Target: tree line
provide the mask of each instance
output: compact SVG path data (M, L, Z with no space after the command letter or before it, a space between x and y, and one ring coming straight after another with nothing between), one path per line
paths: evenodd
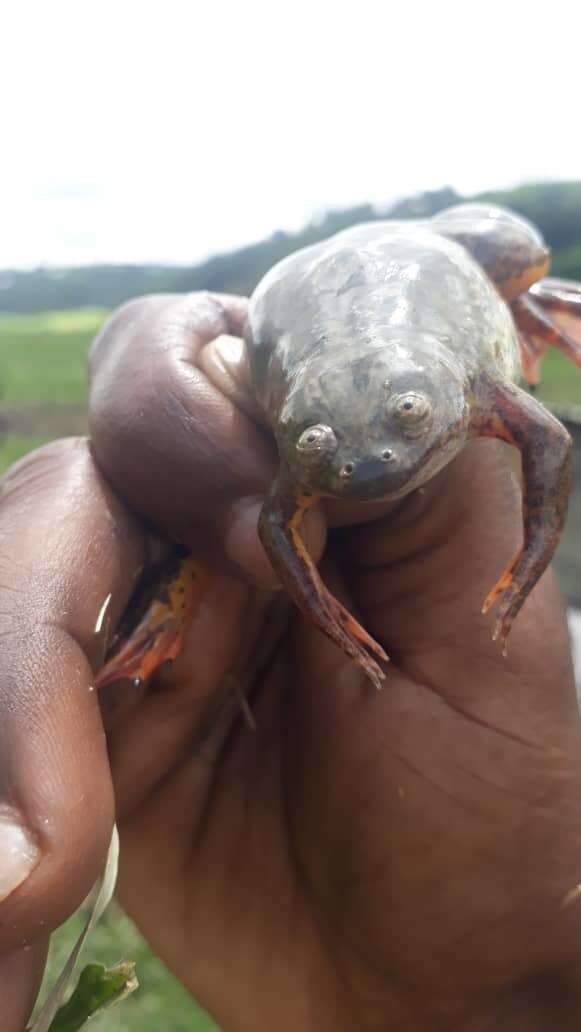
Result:
M581 181L526 184L512 189L464 197L447 187L402 200L383 210L367 205L332 211L295 233L276 232L266 239L231 252L214 256L196 265L176 267L157 265L99 265L65 269L40 268L30 271L0 271L0 312L25 313L88 306L112 308L132 297L155 292L179 292L203 289L248 295L262 276L273 264L298 248L314 243L356 223L378 219L427 217L451 205L466 201L487 201L511 208L526 217L538 227L553 250L552 274L581 280Z

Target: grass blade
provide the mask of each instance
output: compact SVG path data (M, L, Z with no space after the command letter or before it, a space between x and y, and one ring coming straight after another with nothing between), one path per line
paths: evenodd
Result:
M71 983L78 958L85 943L94 926L100 918L111 900L114 892L117 878L119 850L118 828L114 827L104 872L99 890L89 917L70 954L62 972L35 1020L26 1032L51 1032L53 1020L62 1004Z
M50 1026L49 1032L78 1032L90 1018L122 1001L138 987L134 963L123 962L109 969L100 964L88 964L81 973L77 986L67 1003L59 1010Z

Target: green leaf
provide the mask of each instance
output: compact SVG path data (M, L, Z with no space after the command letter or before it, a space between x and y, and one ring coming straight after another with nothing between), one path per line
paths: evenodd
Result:
M112 898L114 891L117 877L119 853L119 838L116 826L114 826L102 880L88 919L75 944L57 981L28 1032L51 1032L53 1021L69 987L81 951L93 928L102 915Z
M75 1032L83 1027L90 1018L123 1000L138 987L134 963L122 962L109 969L100 964L90 964L85 967L81 974L77 985L70 999L58 1012L50 1026L49 1032Z

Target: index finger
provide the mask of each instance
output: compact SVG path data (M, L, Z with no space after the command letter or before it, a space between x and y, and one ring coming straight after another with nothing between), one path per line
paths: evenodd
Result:
M270 586L273 576L256 535L257 514L274 475L275 455L273 444L260 427L209 379L197 362L203 346L222 334L241 334L245 310L244 300L196 294L180 297L162 296L136 300L117 312L95 342L91 357L90 421L93 445L98 461L123 498L168 535L204 551L211 562L228 563Z
M105 599L112 594L112 617L118 616L144 559L145 539L137 525L99 475L85 441L71 440L43 448L18 464L3 481L0 490L0 944L3 950L43 936L63 921L82 900L99 873L111 834L114 807L106 744L94 685L92 663L98 664L102 645L95 633L96 619Z

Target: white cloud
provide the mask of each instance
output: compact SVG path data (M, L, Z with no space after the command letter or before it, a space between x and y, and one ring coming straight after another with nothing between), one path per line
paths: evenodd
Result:
M0 78L2 102L0 185L0 266L134 260L192 261L207 253L247 242L279 228L295 228L317 210L369 200L384 204L397 196L449 184L465 192L531 179L581 176L581 145L572 114L578 107L576 75L580 18L573 3L553 2L549 18L535 19L532 4L489 2L480 6L454 2L400 4L362 2L346 5L316 2L283 5L247 0L246 4L166 1L162 3L54 1L49 4L21 0L4 14L4 50Z

